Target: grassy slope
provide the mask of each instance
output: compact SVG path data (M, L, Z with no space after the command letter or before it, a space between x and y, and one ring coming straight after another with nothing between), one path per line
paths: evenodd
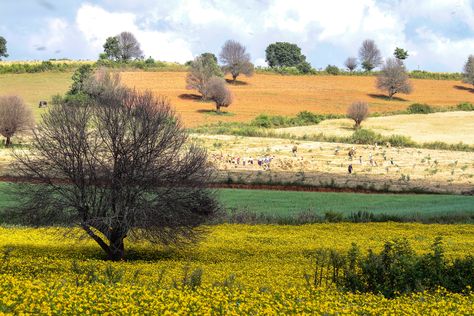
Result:
M0 95L8 95L13 94L21 96L27 104L31 106L34 111L36 119L40 118L41 113L45 111L44 109L38 109L38 104L40 100L45 100L50 101L52 96L56 94L62 94L66 92L70 86L72 73L70 72L61 73L51 72L45 72L47 73L24 74L4 74L0 75Z
M308 192L276 191L254 190L223 189L219 191L219 196L224 205L229 208L246 209L253 212L283 215L309 210L323 213L327 211L334 211L346 214L359 211L369 211L373 213L402 214L420 213L425 214L440 214L454 212L474 212L474 197L468 196L440 195L410 195L376 194L332 193Z

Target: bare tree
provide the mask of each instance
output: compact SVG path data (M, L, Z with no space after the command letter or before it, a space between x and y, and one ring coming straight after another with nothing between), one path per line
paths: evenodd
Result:
M474 87L474 55L470 55L465 65L464 64L463 81L465 83L472 84Z
M347 116L353 120L355 121L354 129L356 129L360 128L361 123L367 118L369 113L368 104L362 101L358 101L353 103L348 107L347 112Z
M116 36L118 43L118 47L121 60L125 61L129 60L133 58L140 58L143 56L143 52L140 47L139 43L133 34L129 32L123 32Z
M232 74L233 82L235 82L237 77L241 74L248 76L252 76L254 72L254 67L250 60L250 54L246 52L246 48L238 42L231 40L227 40L224 45L219 56L221 62L222 62L224 71L226 74L228 73Z
M11 139L16 133L23 132L29 130L33 127L34 123L33 115L30 108L26 105L20 97L16 96L0 96L0 134L6 138L5 145L7 147L11 145Z
M186 89L194 89L198 90L201 94L203 99L209 99L208 88L208 83L210 79L214 76L222 77L223 75L221 70L217 63L211 55L203 55L196 57L191 64L189 71L186 78Z
M228 107L233 101L233 96L229 88L228 88L224 79L219 77L213 77L209 80L208 87L209 99L213 100L216 105L216 112L220 112L221 107Z
M382 59L380 51L373 40L368 39L363 42L361 47L359 51L359 59L363 68L367 71L370 71L375 68L382 64Z
M358 64L357 59L354 57L349 57L345 60L344 64L347 69L351 72L352 72L357 68Z
M206 187L213 173L207 161L206 151L190 142L186 132L171 108L168 100L163 97L156 97L149 92L141 93L124 88L119 83L118 77L103 73L89 83L94 89L88 91L90 99L67 98L55 105L47 112L34 135L34 141L30 152L17 153L17 167L20 175L36 181L39 185L27 185L26 201L20 210L28 224L38 225L59 222L72 226L78 226L104 250L109 260L121 260L124 256L124 239L128 237L144 239L154 243L177 244L196 241L203 231L199 226L211 218L220 209L212 191Z
M388 95L390 99L397 93L401 93L408 94L412 92L412 88L411 84L408 79L408 74L404 65L403 62L398 60L394 58L389 58L383 66L381 72L377 78L377 88L381 90L387 91Z

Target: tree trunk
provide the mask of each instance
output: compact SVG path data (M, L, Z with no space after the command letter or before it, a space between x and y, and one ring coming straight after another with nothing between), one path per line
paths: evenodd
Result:
M110 240L110 245L109 247L110 251L108 257L109 260L115 261L119 261L123 259L124 255L124 238L120 237L114 240Z
M9 136L6 137L5 147L9 147L11 144L11 137Z
M238 75L234 75L233 73L232 77L233 79L232 81L234 84Z
M221 112L220 109L221 108L220 105L216 104L216 112L219 113Z

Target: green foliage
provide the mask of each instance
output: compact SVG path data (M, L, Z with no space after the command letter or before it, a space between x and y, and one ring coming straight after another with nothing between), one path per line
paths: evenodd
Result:
M345 254L338 253L331 249L323 249L313 253L316 260L316 268L318 272L326 267L326 277L329 281L346 290L354 292L382 294L389 299L400 295L427 290L435 290L440 286L452 292L463 293L474 286L474 257L470 256L450 262L445 257L442 241L438 236L432 245L431 252L424 255L417 255L406 239L396 239L385 243L383 249L378 253L370 249L366 255L362 255L357 245L353 244L350 250Z
M328 65L325 69L326 72L331 75L339 75L341 72L339 68L337 66L333 65Z
M119 60L120 58L120 49L119 42L118 38L114 36L115 37L109 37L107 38L105 43L103 46L105 55L106 55L108 59L115 60Z
M421 79L442 80L462 80L462 74L460 73L445 73L431 72L420 70L414 70L409 73L409 77L415 79Z
M9 55L7 53L7 42L5 38L1 36L0 37L0 62L2 57L8 57Z
M93 69L92 65L86 64L84 64L79 67L74 73L72 77L73 82L68 94L73 95L83 92L84 88L84 85L87 79L92 75Z
M457 109L461 111L474 111L474 104L468 102L464 102L457 105L456 108Z
M414 103L407 108L407 111L412 114L426 114L433 113L434 111L432 107L426 104Z
M307 74L311 73L313 69L312 68L310 63L306 61L301 61L296 67L298 71L302 74Z
M298 65L306 60L305 56L301 54L301 50L296 44L292 44L287 42L277 42L269 45L266 49L266 61L270 67L294 67Z
M400 60L404 60L408 57L409 57L408 51L405 50L401 48L397 47L394 52L394 57Z
M360 128L355 131L352 135L350 140L351 143L360 144L367 144L382 143L384 140L383 136L371 130L367 129Z
M203 53L200 56L204 58L205 59L210 59L208 60L212 59L217 65L218 61L218 60L215 54L207 52Z

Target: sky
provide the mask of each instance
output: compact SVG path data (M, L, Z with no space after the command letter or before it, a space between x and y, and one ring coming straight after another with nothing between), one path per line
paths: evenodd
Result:
M470 54L474 54L474 0L252 0L46 0L0 0L0 36L6 37L9 56L8 60L46 60L52 58L62 58L95 60L102 51L105 39L125 31L132 32L140 43L146 57L150 56L158 60L183 63L204 52L218 53L226 40L231 39L241 42L247 49L256 65L265 66L265 48L273 42L285 41L297 44L315 69L323 68L330 64L342 67L345 59L351 56L357 57L359 48L364 39L374 39L384 58L392 57L395 46L408 50L407 67L412 70L444 71L459 72Z

